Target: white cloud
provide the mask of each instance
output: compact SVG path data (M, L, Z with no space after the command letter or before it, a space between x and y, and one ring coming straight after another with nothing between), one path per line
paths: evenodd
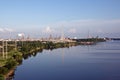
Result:
M14 30L9 28L5 28L3 29L7 32L13 32Z
M113 33L111 32L119 32L120 28L120 19L106 20L98 20L92 19L89 19L85 20L79 20L65 21L60 22L49 25L52 26L55 28L57 27L59 29L63 29L68 32L67 29L68 30L73 28L74 29L74 27L77 31L77 33L86 33L89 29L91 32L95 32L95 34L98 30L98 33L107 32L111 33L109 32ZM75 32L75 30L71 30L69 32Z
M81 28L86 27L90 27L97 26L101 26L108 25L106 26L113 25L120 24L120 19L116 20L99 20L91 19L88 19L84 20L77 20L67 21L63 21L56 23L50 25L56 27L56 26L59 27L83 27Z
M73 28L68 31L68 32L72 33L76 33L78 31L74 28Z
M46 29L42 31L45 33L50 33L54 32L54 29L51 29L50 26L48 26L45 28Z
M14 32L14 30L10 28L0 28L0 32Z
M99 33L103 33L103 30L99 29L96 31Z
M0 28L0 32L4 32L4 29L2 28Z
M69 35L70 33L70 36L74 35L74 36L78 35L78 37L81 36L86 36L88 33L89 30L90 34L94 36L95 34L95 36L100 34L103 35L101 34L107 35L109 33L113 33L111 34L118 33L120 34L120 19L102 20L90 19L86 19L88 20L78 20L64 21L59 22L52 24L47 24L53 27L51 28L54 28L57 33L59 32L60 35L60 31L63 30L64 30L65 35ZM49 28L48 29L49 31Z

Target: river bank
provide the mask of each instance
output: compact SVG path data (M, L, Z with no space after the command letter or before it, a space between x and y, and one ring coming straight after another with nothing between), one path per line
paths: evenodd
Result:
M7 79L8 79L10 75L10 78L13 73L15 68L16 67L21 64L23 59L27 59L29 57L27 56L33 55L37 55L34 53L38 52L42 52L43 50L44 49L51 50L59 48L63 48L67 47L68 48L72 46L83 45L92 45L98 42L99 41L97 41L94 39L90 39L88 40L77 41L69 42L60 42L54 43L50 41L49 43L49 41L45 42L37 41L21 41L17 42L17 49L13 48L14 49L10 48L8 49L10 50L6 56L8 57L6 58L4 58L0 60L0 61L4 62L0 68L0 70L1 80L2 80L3 77ZM101 42L100 40L99 42ZM85 43L82 43L83 42Z

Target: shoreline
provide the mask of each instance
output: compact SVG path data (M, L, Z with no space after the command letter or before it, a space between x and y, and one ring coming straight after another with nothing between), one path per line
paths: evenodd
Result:
M50 50L59 48L63 48L68 47L68 48L72 46L85 45L93 45L97 43L97 42L92 39L93 40L89 39L91 40L81 41L74 41L73 39L73 42L62 42L54 43L50 41L51 42L46 41L48 42L35 41L17 42L17 48L16 50L13 48L14 49L9 52L8 53L8 59L5 59L6 62L3 67L4 68L0 67L0 69L4 69L2 70L6 72L4 72L0 73L2 75L7 75L3 77L8 80L9 80L10 77L11 79L11 75L14 76L14 72L16 67L22 63L22 59L25 58L23 59L27 59L29 55L34 55L33 53L40 51L41 52L45 49ZM101 42L103 42L103 40L98 41Z

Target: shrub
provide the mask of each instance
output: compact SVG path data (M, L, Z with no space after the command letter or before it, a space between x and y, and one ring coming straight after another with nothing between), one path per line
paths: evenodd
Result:
M1 73L0 76L0 80L5 80L3 75Z

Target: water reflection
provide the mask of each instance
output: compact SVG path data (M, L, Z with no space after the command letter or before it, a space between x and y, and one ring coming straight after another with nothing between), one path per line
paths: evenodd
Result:
M12 76L13 80L52 80L120 80L120 68L119 70L120 64L120 53L119 55L120 49L120 42L102 42L104 43L99 43L95 45L89 45L85 46L85 45L73 47L67 48L63 48L48 50L40 50L39 52L35 52L31 54L27 55L24 55L24 59L23 60L22 65L18 66L15 72Z
M64 49L60 50L62 51L62 62L64 65Z
M39 50L38 50L34 52L29 54L25 54L23 55L23 59L25 59L25 60L33 56L34 57L36 57L38 53L42 53L43 49Z
M30 59L26 61L25 60L23 65L18 67L18 70L14 73L16 73L15 78L14 80L22 79L29 80L37 79L46 80L89 80L87 79L96 80L119 80L120 78L120 69L119 71L120 64L119 66L120 60L120 53L119 55L120 47L115 43L111 42L107 42L105 43L100 43L96 45L88 46L82 46L72 47L68 49L67 48L57 49L51 51L45 50L41 53L43 54L36 54L38 55L34 58L30 58ZM28 75L25 75L29 73L29 77L26 76ZM116 54L114 51L116 51L117 50ZM114 50L111 50L112 49Z

